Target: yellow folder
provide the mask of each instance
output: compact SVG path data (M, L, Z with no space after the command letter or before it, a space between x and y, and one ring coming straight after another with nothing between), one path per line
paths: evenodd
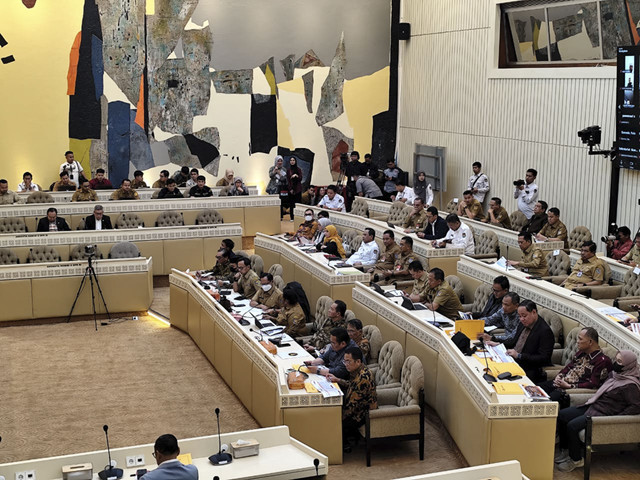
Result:
M526 374L519 364L513 362L509 362L499 363L489 360L488 363L492 374L497 377L499 375L506 372L510 372L513 376L519 375L524 377Z
M518 383L504 382L497 382L492 384L493 385L497 393L501 395L523 395L523 391Z
M484 320L470 319L472 320L457 320L455 323L455 332L461 331L465 335L471 340L474 341L477 339L479 334L484 333L484 328L485 324Z

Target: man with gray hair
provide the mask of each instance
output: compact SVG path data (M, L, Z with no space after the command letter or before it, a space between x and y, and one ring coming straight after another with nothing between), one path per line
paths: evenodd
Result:
M485 326L494 326L505 330L504 334L499 334L494 336L484 333L479 335L489 346L494 346L500 343L510 341L515 337L519 323L520 323L517 311L520 302L520 298L518 294L514 292L508 292L501 299L502 304L498 311L487 317L483 318L485 322Z
M103 206L99 204L95 205L93 214L85 218L85 230L98 230L113 229L110 217L104 214Z

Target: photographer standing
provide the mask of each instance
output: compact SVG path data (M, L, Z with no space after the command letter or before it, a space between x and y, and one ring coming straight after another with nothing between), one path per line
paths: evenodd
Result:
M629 227L623 226L618 229L615 240L612 240L610 236L609 238L602 237L606 244L607 256L616 260L620 260L630 251L633 246L633 243L630 237L631 233Z
M352 202L357 193L356 184L356 177L363 175L364 167L359 161L360 156L358 151L352 151L350 155L350 159L346 164L341 164L341 167L344 167L344 174L347 179L346 200L346 205L347 211L350 211Z
M537 177L537 171L532 168L527 170L525 180L517 180L513 182L515 189L514 194L514 198L517 199L518 209L529 219L534 215L534 207L537 201L538 195L538 186L534 183Z
M75 161L73 152L70 151L65 152L65 157L66 161L61 164L60 169L60 173L67 172L69 177L70 182L75 185L76 189L80 186L81 182L79 180L83 171L83 169L79 162Z

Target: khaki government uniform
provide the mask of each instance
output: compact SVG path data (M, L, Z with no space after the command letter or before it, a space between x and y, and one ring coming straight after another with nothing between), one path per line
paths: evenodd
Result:
M166 187L166 181L158 180L157 180L153 183L152 188L158 188L160 189Z
M398 275L397 272L403 271L407 271L409 264L417 258L412 250L405 254L400 252L395 255L395 260L393 268L394 276L393 274L393 279L398 280L403 280L411 278L410 274L402 275Z
M246 274L242 275L238 281L238 291L245 297L251 299L259 291L261 291L261 284L260 280L258 276L254 271L250 269Z
M588 283L594 281L598 281L603 282L605 269L602 261L595 255L584 262L581 258L574 266L572 272L564 285L565 288L572 289L580 286L584 283Z
M421 278L415 281L412 294L419 295L421 302L436 303L440 306L437 309L438 312L450 319L456 319L460 315L457 313L463 309L461 302L451 286L445 281L435 288L429 288L427 281L427 272Z
M544 252L539 247L532 245L522 252L522 258L517 267L524 272L528 273L535 276L544 276L548 275L548 266Z
M381 254L378 260L374 266L374 270L371 275L378 275L381 277L385 275L384 272L387 270L393 270L395 262L396 256L401 255L400 246L394 242L390 247L385 247L385 251Z
M564 242L564 247L568 249L568 235L566 226L562 222L558 220L554 225L547 223L542 228L539 233L545 237L550 238L557 238Z
M508 213L504 207L500 207L497 213L494 212L494 218L498 223L500 227L511 230L511 225L510 218ZM490 217L487 215L485 222L490 223Z
M415 231L419 231L424 230L427 220L427 213L425 209L422 209L417 216L413 210L407 217L403 224L403 228L407 229L411 229Z
M133 189L126 191L120 188L113 192L111 196L111 200L134 200L132 199L138 200L139 196L137 192Z
M303 237L309 240L313 239L318 229L319 225L316 220L312 220L311 222L307 222L301 223L297 232L298 235Z
M76 190L73 195L71 199L72 202L85 201L98 201L98 196L94 190L90 189L88 192L84 192L81 190Z
M227 280L231 281L232 275L229 263L223 264L217 262L214 266L209 272L213 275L216 280Z
M303 310L300 304L296 304L295 306L284 306L276 319L276 323L285 327L284 333L288 334L293 338L299 337L305 335L306 331L306 318Z
M143 180L139 182L134 180L134 181L131 182L131 186L133 189L148 188L148 187L145 181Z
M0 195L0 205L8 205L21 202L21 197L16 193L10 190L7 190L7 192L3 194Z
M251 299L261 305L267 306L269 308L279 308L283 305L282 298L282 291L274 286L266 293L261 287Z
M640 265L640 250L635 244L632 248L622 259L623 260L636 263L636 264Z
M467 209L474 215L474 220L483 221L485 217L482 205L479 201L474 198L471 203L467 205ZM464 212L465 217L469 218L466 213L466 209L462 211Z

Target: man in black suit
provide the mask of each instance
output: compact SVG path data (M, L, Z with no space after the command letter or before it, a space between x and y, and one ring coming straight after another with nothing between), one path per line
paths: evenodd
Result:
M69 231L71 230L69 226L66 221L62 218L57 218L57 209L52 207L47 210L47 216L40 219L37 226L37 232L65 231Z
M111 222L110 217L104 214L102 205L96 205L94 208L94 214L85 218L85 230L100 230L111 229L113 228Z
M518 306L518 313L520 320L515 336L510 340L506 341L504 345L507 349L507 354L514 358L523 369L528 377L536 384L547 379L543 370L544 366L551 365L551 357L554 345L554 338L553 333L548 324L537 313L537 306L533 301L525 300Z
M445 237L449 230L448 226L445 219L439 216L437 208L433 206L426 209L427 219L426 227L423 232L417 232L418 237L429 240L438 240Z

